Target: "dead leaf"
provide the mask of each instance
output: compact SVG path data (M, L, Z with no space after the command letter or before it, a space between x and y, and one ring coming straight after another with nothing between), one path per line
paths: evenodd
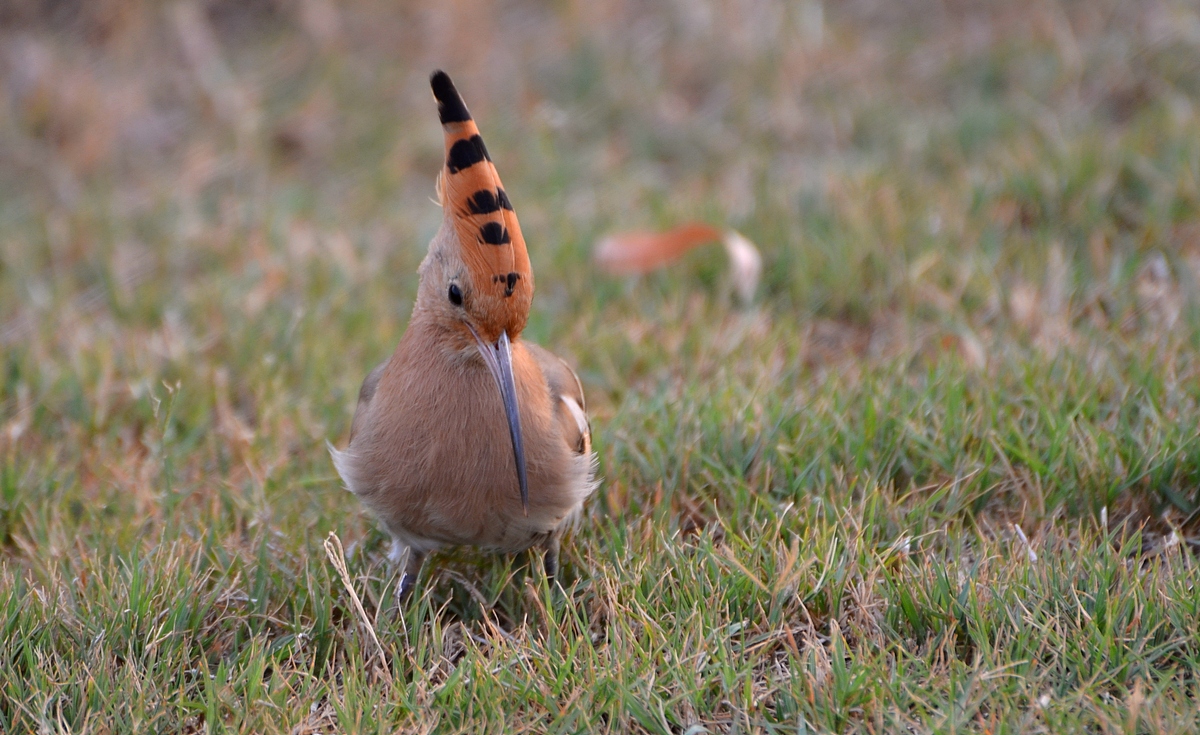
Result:
M725 233L723 241L730 259L731 273L736 291L744 304L752 303L762 271L762 258L757 248L747 239L739 233L733 230L729 230Z
M701 244L720 240L723 234L717 228L701 223L689 223L663 233L645 232L632 232L609 236L601 240L597 245L594 252L595 261L605 270L615 275L638 274L646 273L674 260Z
M716 241L722 242L729 258L731 276L735 290L743 303L752 303L762 272L762 258L758 249L746 238L735 230L721 231L710 225L699 223L688 223L663 233L645 232L630 232L608 236L597 244L594 251L594 259L601 268L614 275L644 274L667 264L700 245Z

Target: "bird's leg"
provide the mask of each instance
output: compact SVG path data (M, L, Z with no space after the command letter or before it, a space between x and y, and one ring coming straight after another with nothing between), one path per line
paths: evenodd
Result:
M557 529L550 533L546 540L542 545L544 549L544 557L543 562L544 570L549 581L554 580L558 570L558 562L560 547L561 531Z
M396 588L395 597L396 607L400 607L412 591L419 575L425 556L411 547L402 545L398 540L394 540L392 550L389 556L394 563L402 563L402 569L399 581Z

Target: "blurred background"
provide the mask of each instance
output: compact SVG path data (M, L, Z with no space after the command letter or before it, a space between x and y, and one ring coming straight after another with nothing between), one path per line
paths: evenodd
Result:
M7 533L50 540L59 521L24 517L43 495L75 508L61 533L109 512L154 522L178 502L244 523L339 525L357 506L339 493L322 444L344 439L361 376L393 349L411 309L416 268L441 215L431 201L443 146L427 81L432 69L449 70L479 122L524 226L539 281L528 335L566 355L582 374L598 429L610 512L686 490L708 499L747 485L798 498L861 472L895 488L973 477L972 503L1013 495L1023 509L1108 504L1136 486L1187 514L1200 468L1194 450L1197 279L1200 274L1200 13L1187 1L730 0L653 2L384 2L380 0L3 0L0 9L0 417L8 491ZM694 220L738 228L762 250L765 268L754 306L738 307L720 251L709 248L644 279L606 278L589 261L597 238L627 228L659 229ZM1038 414L1038 404L1070 395L1095 406L1084 438ZM960 385L990 409L957 429L940 388L922 394L918 385ZM1152 415L1121 413L1130 388L1154 391Z
M220 730L308 732L478 729L480 713L505 729L645 732L752 731L751 721L825 731L963 729L1060 732L1135 729L1164 711L1194 731L1197 601L1193 550L1200 544L1200 9L1193 0L177 0L0 0L0 629L0 729L54 731ZM387 619L392 578L378 526L336 479L325 443L344 444L362 377L395 348L409 316L421 259L442 215L432 199L444 145L427 79L436 67L449 71L478 121L528 240L538 290L526 333L577 368L587 394L602 482L563 553L567 598L542 605L521 558L439 554L406 617ZM739 231L762 252L762 282L744 304L720 245L704 246L647 275L611 277L593 263L593 246L611 233L666 230L692 221ZM376 677L348 590L361 595L401 685ZM336 576L320 544L333 531L346 542L351 583Z

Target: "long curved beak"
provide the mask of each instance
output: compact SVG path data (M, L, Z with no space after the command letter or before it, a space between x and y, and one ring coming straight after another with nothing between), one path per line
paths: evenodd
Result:
M468 322L468 326L475 339L479 350L499 388L509 428L524 514L528 516L528 482L516 388L512 365L511 343L506 332L502 332L500 338L492 345L483 340L472 326Z

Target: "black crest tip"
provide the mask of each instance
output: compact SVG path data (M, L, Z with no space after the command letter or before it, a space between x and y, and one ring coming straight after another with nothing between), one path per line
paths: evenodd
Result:
M439 116L442 124L464 122L472 119L461 97L450 78L443 70L437 70L431 75L430 82L433 93L438 103Z

